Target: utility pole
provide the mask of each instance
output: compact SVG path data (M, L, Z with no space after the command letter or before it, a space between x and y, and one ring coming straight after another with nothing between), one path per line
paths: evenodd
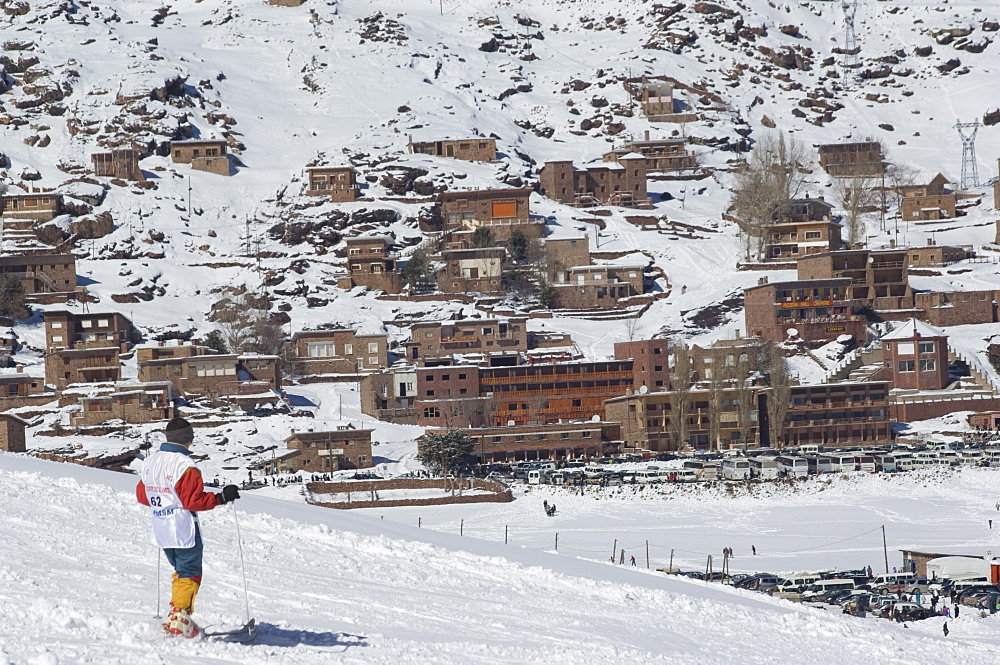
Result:
M958 130L962 142L963 152L961 172L961 186L963 190L979 186L978 170L975 153L975 140L980 123L977 121L969 123L958 122L953 126Z
M187 208L188 220L191 220L192 210L191 196L192 190L191 179L188 175L188 186L187 190L188 196L188 204Z
M883 545L885 561L886 573L887 575L889 572L889 565L888 560L886 540L885 527L886 526L882 525Z

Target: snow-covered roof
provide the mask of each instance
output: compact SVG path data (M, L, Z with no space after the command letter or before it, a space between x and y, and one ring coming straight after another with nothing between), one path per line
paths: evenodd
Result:
M911 339L915 337L940 337L945 335L941 330L912 317L890 333L882 337L883 340L890 340Z

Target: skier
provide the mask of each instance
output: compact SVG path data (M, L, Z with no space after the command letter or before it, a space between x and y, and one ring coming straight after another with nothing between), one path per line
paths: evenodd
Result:
M155 542L162 548L168 561L174 569L170 610L164 628L167 633L190 638L196 637L201 631L191 618L194 601L202 580L202 558L203 546L196 512L210 510L239 498L238 487L229 484L218 494L205 492L201 473L190 457L189 448L194 439L194 430L184 418L176 417L169 421L165 429L166 442L144 461L136 491L137 501L152 508L152 529Z
M635 555L631 556L631 562L630 560L631 566L635 567L637 566L635 556L633 556Z

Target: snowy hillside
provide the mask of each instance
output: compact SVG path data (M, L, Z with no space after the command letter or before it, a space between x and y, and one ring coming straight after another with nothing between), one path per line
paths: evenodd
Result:
M0 663L36 665L79 663L400 663L687 663L775 663L993 663L1000 635L995 617L980 620L970 612L951 622L952 637L943 638L939 619L902 626L882 620L859 619L764 597L554 553L439 533L347 512L331 511L273 499L247 496L237 504L250 585L250 610L261 626L258 642L250 647L156 637L156 550L149 540L147 514L133 499L133 477L0 454L0 540L5 546L0 568L5 583L0 591ZM222 509L205 515L206 574L196 613L203 623L238 622L245 614L233 515Z

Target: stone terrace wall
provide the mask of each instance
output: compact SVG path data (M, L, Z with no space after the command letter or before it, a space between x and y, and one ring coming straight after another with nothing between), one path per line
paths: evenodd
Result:
M421 506L489 502L511 502L513 498L511 491L502 484L491 481L473 479L473 489L488 491L492 494L459 495L422 499L375 500L328 503L313 501L307 497L307 502L313 505L339 509L406 506ZM373 490L450 489L453 483L456 488L459 484L467 486L468 480L426 479L392 479L361 482L314 482L306 484L307 491L315 494L356 493L360 496L370 495Z

